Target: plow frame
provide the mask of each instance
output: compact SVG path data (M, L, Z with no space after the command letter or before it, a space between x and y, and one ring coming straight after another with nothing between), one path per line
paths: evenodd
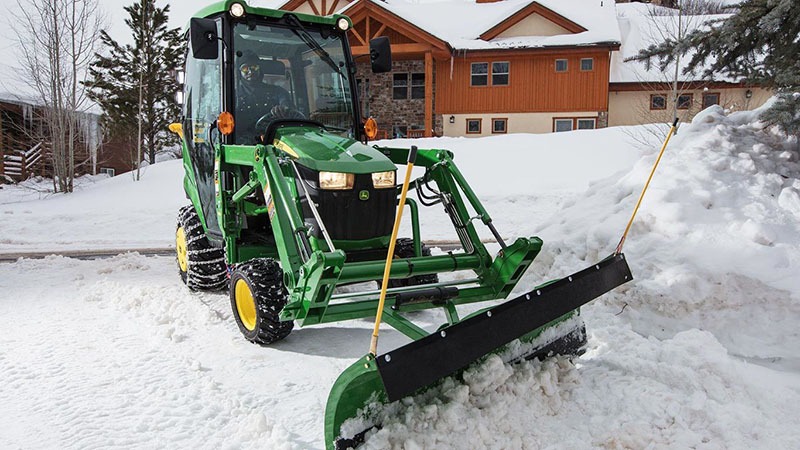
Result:
M530 291L496 306L483 309L456 323L409 344L377 356L368 354L346 369L333 385L327 403L325 421L325 440L328 449L346 448L357 445L364 437L364 432L351 436L340 436L342 423L365 412L370 404L392 402L434 386L442 378L456 374L472 364L483 360L485 356L499 351L516 339L530 343L545 331L579 314L581 306L611 290L634 279L623 254L614 254L600 262L559 280L539 286ZM525 358L545 356L552 350L559 353L547 343L542 347L531 351Z
M363 244L374 245L377 241L362 243L332 241L336 248L332 252L326 242L313 236L303 220L297 187L293 180L292 158L276 138L275 145L240 146L236 145L217 146L215 170L217 213L226 244L228 264L233 265L255 257L271 256L279 259L284 272L284 282L290 297L280 316L282 321L294 320L302 326L373 317L377 313L379 290L335 295L334 290L339 285L377 280L382 277L385 262L381 260L347 262L347 249ZM391 268L391 279L466 270L474 271L475 276L466 280L395 288L387 291L392 308L386 308L387 324L413 339L421 339L429 334L404 317L402 313L442 307L450 325L460 321L456 306L471 303L505 298L512 291L542 247L542 241L536 237L520 238L506 246L493 227L491 218L453 161L451 152L444 150L418 150L417 162L426 172L413 183L420 200L428 206L444 202L464 251L432 256L422 256L417 203L409 198L406 202L410 207L416 257L393 260ZM275 239L275 246L247 245L239 242L242 228L240 218L245 215L268 215ZM475 229L476 219L490 227L503 248L495 258L490 255ZM403 164L409 153L409 148L376 148L397 165ZM263 191L266 205L260 206L251 202L249 196L258 189ZM424 299L425 295L444 290L456 294L443 298ZM416 292L423 298L404 304L397 300L400 296L414 296ZM422 194L423 185L435 195ZM288 128L281 131L290 135L293 129ZM250 173L246 179L241 173Z

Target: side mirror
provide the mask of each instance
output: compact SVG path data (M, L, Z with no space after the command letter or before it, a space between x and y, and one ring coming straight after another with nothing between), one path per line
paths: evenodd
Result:
M388 37L382 36L370 40L370 56L372 69L373 73L383 73L390 72L392 68L391 47Z
M217 26L215 21L211 19L192 18L190 22L190 41L192 50L192 54L195 59L204 60L210 60L217 59L219 55L218 37L217 30Z

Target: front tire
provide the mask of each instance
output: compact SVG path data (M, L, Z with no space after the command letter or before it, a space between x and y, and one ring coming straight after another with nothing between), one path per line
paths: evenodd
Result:
M180 209L178 216L176 231L176 248L178 268L182 280L191 290L221 290L227 285L227 268L223 249L212 246L206 236L198 215L191 204Z
M271 258L259 258L238 265L232 273L230 287L230 297L232 310L238 326L245 338L254 343L261 345L268 345L281 340L289 335L294 325L292 321L281 322L279 318L280 312L287 303L288 295L283 283L283 273L279 264Z

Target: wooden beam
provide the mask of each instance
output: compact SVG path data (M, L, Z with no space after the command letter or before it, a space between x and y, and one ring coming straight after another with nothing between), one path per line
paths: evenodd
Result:
M357 39L355 40L359 41L362 45L362 46L366 46L367 44L365 39L356 31L355 26L348 31ZM351 50L357 48L359 47L351 45ZM368 48L367 50L367 54L369 52Z
M314 2L314 0L307 0L307 2L311 7L311 8L315 15L321 15Z
M374 38L380 36L382 32L387 28L386 24L383 24L375 33L372 37Z
M326 14L333 14L336 10L337 5L338 7L339 0L334 0L334 1L331 6L329 12Z
M392 44L391 49L393 54L414 53L419 53L421 54L432 50L431 45L414 43L412 44ZM362 46L353 46L351 49L353 56L358 56L370 53L369 52L369 48L366 44Z
M433 119L433 61L431 52L429 51L425 53L425 124L424 137L431 137L434 126Z

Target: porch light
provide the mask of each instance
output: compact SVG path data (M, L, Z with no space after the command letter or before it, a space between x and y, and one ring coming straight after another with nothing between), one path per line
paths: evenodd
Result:
M346 32L349 28L349 23L347 19L343 18L339 18L337 21L337 27L341 30Z
M449 118L449 122L450 124L454 124L455 122L455 118L452 114Z
M244 6L240 3L233 3L230 7L229 11L232 16L238 18L244 16L245 12Z
M753 94L752 90L748 89L747 91L746 89L745 96L748 100L749 99L751 98Z

